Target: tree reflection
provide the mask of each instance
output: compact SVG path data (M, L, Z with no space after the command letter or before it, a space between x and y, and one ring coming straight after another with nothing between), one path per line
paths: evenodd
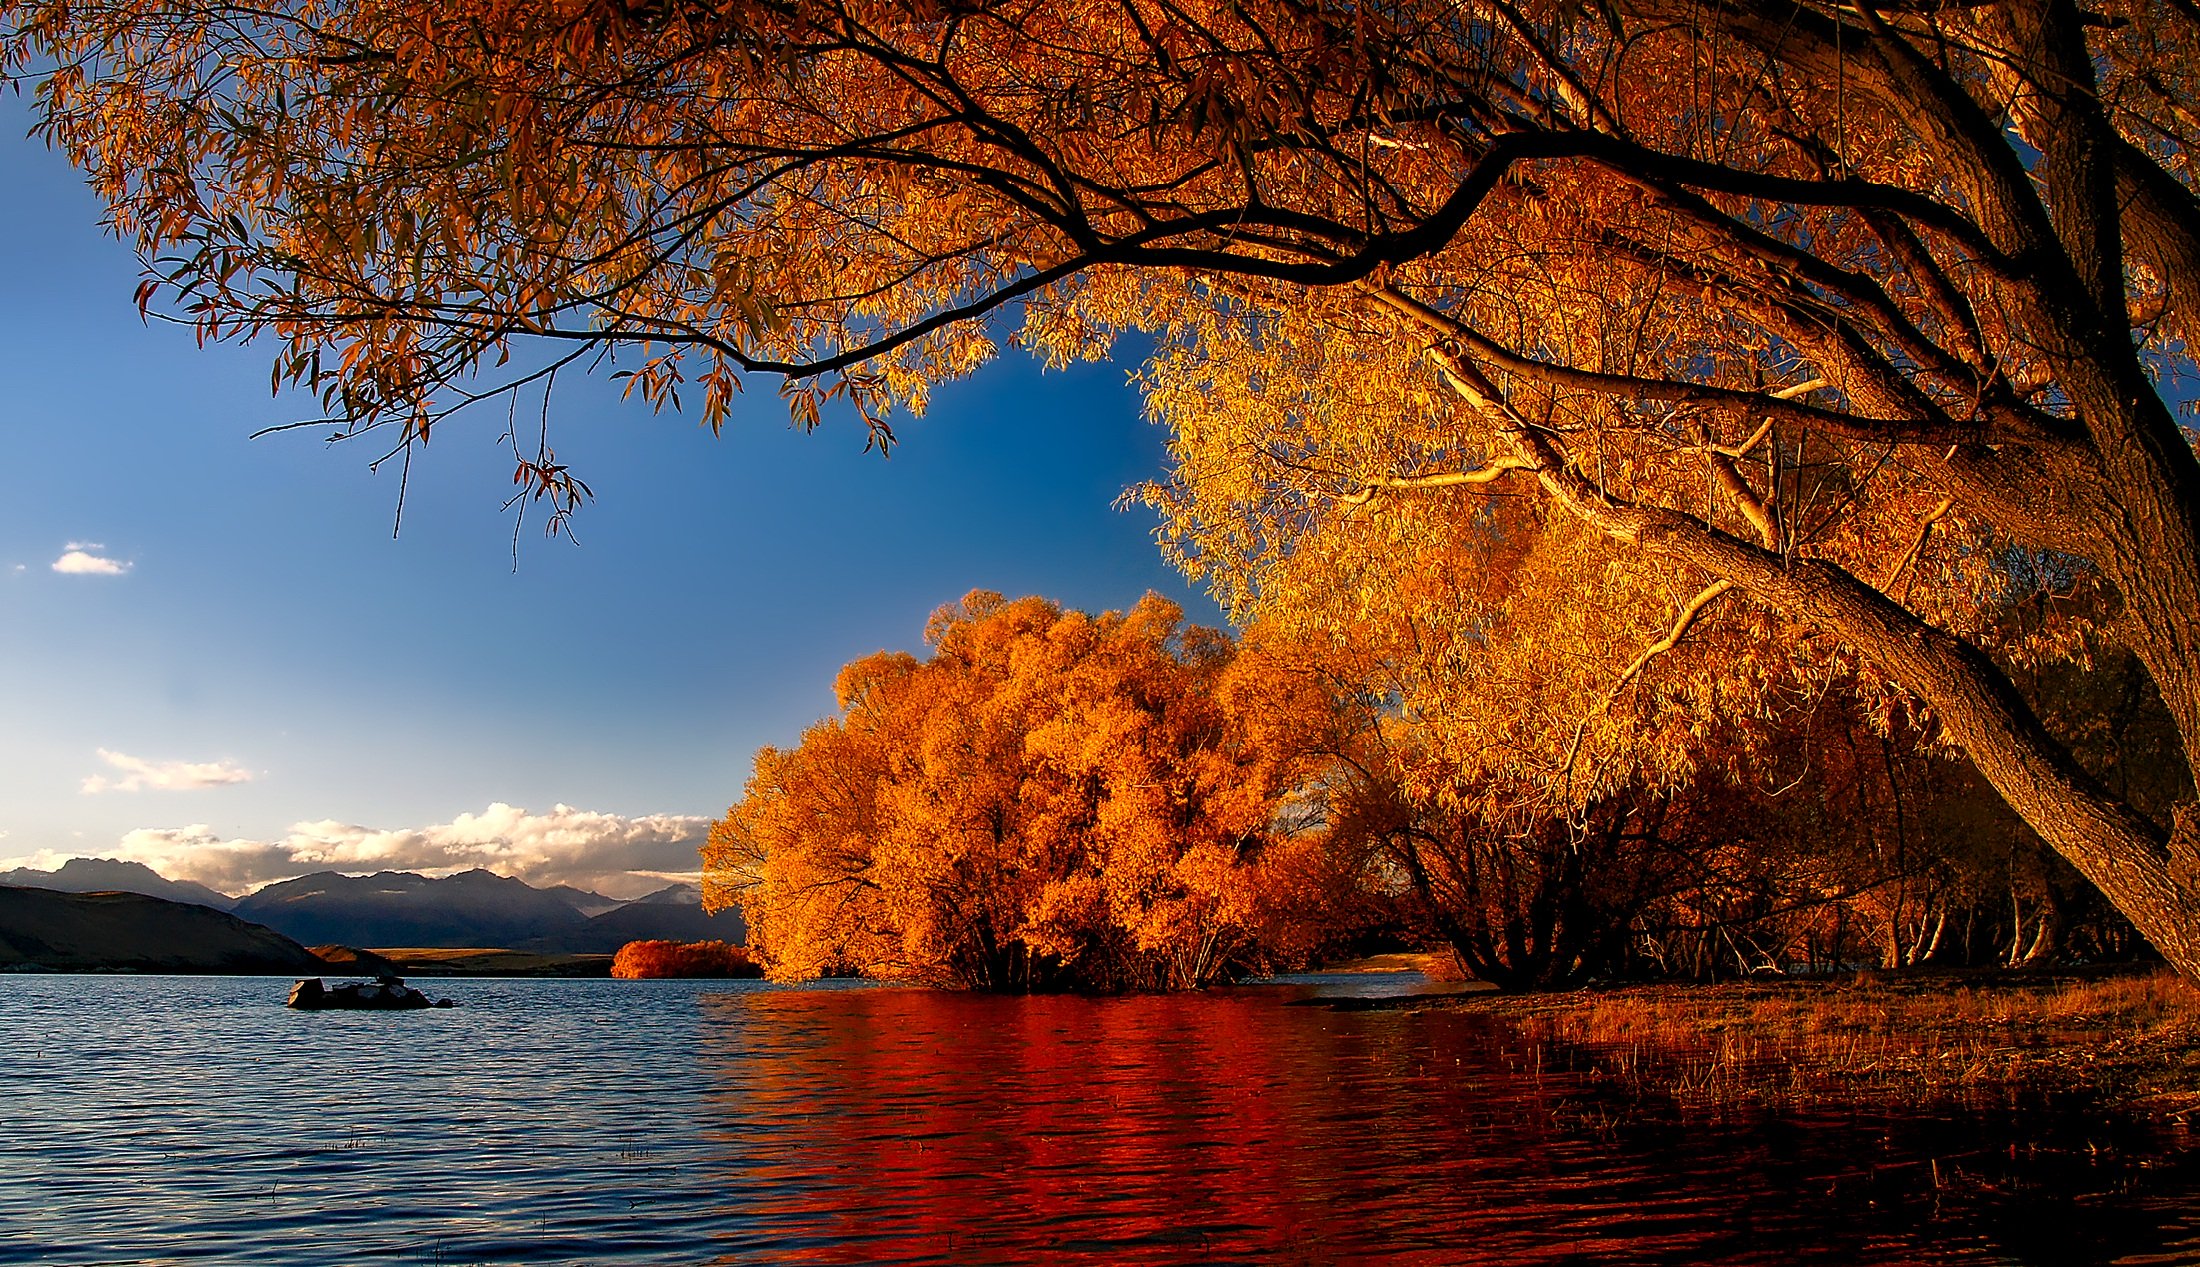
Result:
M2042 1217L1933 1182L2006 1143L1988 1121L1855 1116L1712 1123L1620 1118L1589 1077L1490 1018L1457 1012L1342 1012L1286 1005L1271 990L1182 998L993 997L918 990L806 990L705 996L707 1051L725 1152L723 1261L1332 1261L1372 1256L1403 1262L1725 1262L2006 1261L1995 1243L2033 1235ZM2107 1261L2107 1245L2086 1242L2058 1261Z

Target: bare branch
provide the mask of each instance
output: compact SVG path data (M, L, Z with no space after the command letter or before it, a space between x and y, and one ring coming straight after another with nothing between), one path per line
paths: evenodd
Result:
M1896 581L1900 579L1921 552L1934 525L1952 509L1953 501L1949 498L1942 498L1921 520L1912 541L1897 559L1879 588L1884 592L1891 592ZM1907 601L1909 587L1906 583L1902 594L1896 601Z
M1667 634L1646 648L1627 666L1609 689L1598 706L1578 722L1568 746L1563 764L1563 777L1570 781L1577 760L1579 747L1588 726L1594 720L1608 713L1622 691L1651 660L1676 646L1687 633L1706 607L1733 588L1732 582L1721 578L1706 586L1684 605Z
M1429 489L1488 484L1511 472L1532 469L1532 464L1521 458L1508 456L1495 459L1488 465L1471 471L1434 473L1425 475L1392 477L1370 481L1356 492L1337 496L1340 503L1354 506L1366 504L1382 492L1391 491Z

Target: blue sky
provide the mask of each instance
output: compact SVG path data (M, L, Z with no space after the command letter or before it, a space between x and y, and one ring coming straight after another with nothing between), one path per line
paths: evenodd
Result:
M717 439L687 419L620 402L610 382L561 384L552 442L596 492L572 544L523 529L515 571L501 414L484 413L443 430L413 468L401 534L391 539L397 480L366 470L375 451L295 433L251 440L254 429L311 412L268 394L269 352L249 345L198 349L189 331L138 319L134 255L96 228L100 208L61 159L23 136L29 116L12 100L0 113L0 241L7 284L0 316L0 867L120 853L237 887L295 857L368 865L482 862L542 880L677 869L670 841L735 798L759 744L788 742L829 709L836 667L880 647L915 648L927 612L973 588L1044 594L1075 607L1121 607L1156 588L1210 624L1220 616L1159 560L1148 514L1112 509L1121 489L1160 471L1162 435L1143 422L1123 365L1046 374L1015 356L938 395L927 418L905 423L891 460L864 452L861 426L842 416L811 436L790 431L771 380L752 383L746 411ZM79 566L123 571L56 571L72 548ZM591 831L627 842L592 852Z

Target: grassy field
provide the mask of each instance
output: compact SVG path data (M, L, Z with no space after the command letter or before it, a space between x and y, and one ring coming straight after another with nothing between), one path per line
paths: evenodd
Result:
M495 948L375 948L370 952L392 962L401 976L423 976L609 977L613 956L608 954L539 954Z

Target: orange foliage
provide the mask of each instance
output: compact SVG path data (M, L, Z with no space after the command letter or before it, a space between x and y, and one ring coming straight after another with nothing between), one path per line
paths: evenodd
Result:
M265 336L278 346L275 381L317 390L339 431L391 424L408 448L468 402L547 387L557 368L621 355L630 392L722 424L746 374L781 374L798 425L844 399L885 446L895 418L1014 341L1052 360L1101 356L1124 330L1160 332L1143 384L1174 437L1175 473L1152 494L1177 557L1219 582L1239 616L1318 606L1344 627L1472 658L1493 629L1500 680L1456 693L1458 731L1538 785L1668 783L1697 735L1818 663L1860 658L1918 700L2034 829L2108 891L2183 970L2200 975L2200 818L2188 804L2200 742L2200 464L2173 405L2200 345L2200 11L2185 0L1874 5L1653 0L1065 0L1027 5L929 0L274 0L247 8L173 0L0 0L0 60L51 69L38 88L45 132L80 164L154 271L140 302L173 294L203 338ZM2155 817L2091 778L1987 651L2029 658L2076 649L2084 610L2103 611L2160 694L2182 743L2179 815ZM1500 595L1412 585L1495 496L1533 502L1550 530ZM1030 928L1112 926L1172 939L1102 888L1063 881ZM519 494L567 515L588 493L545 440L512 453ZM973 769L973 786L920 808L961 830L1001 776ZM2061 616L2003 640L1988 616L2012 591ZM1702 633L1718 644L1644 668L1643 650Z
M1176 607L1151 594L1128 612L1090 616L1032 597L1011 602L982 591L936 613L928 630L929 658L883 653L846 666L837 685L843 714L814 725L794 750L763 750L745 796L712 831L705 852L707 900L741 902L759 959L776 979L855 969L869 975L995 990L1191 988L1303 949L1318 936L1329 880L1318 878L1319 836L1295 830L1287 810L1305 749L1298 733L1319 724L1323 700L1301 696L1296 716L1276 705L1272 685L1234 672L1232 645L1220 633L1183 625Z
M686 978L741 978L762 976L761 972L743 947L715 940L689 943L670 940L645 940L626 943L615 955L610 975L623 979Z

